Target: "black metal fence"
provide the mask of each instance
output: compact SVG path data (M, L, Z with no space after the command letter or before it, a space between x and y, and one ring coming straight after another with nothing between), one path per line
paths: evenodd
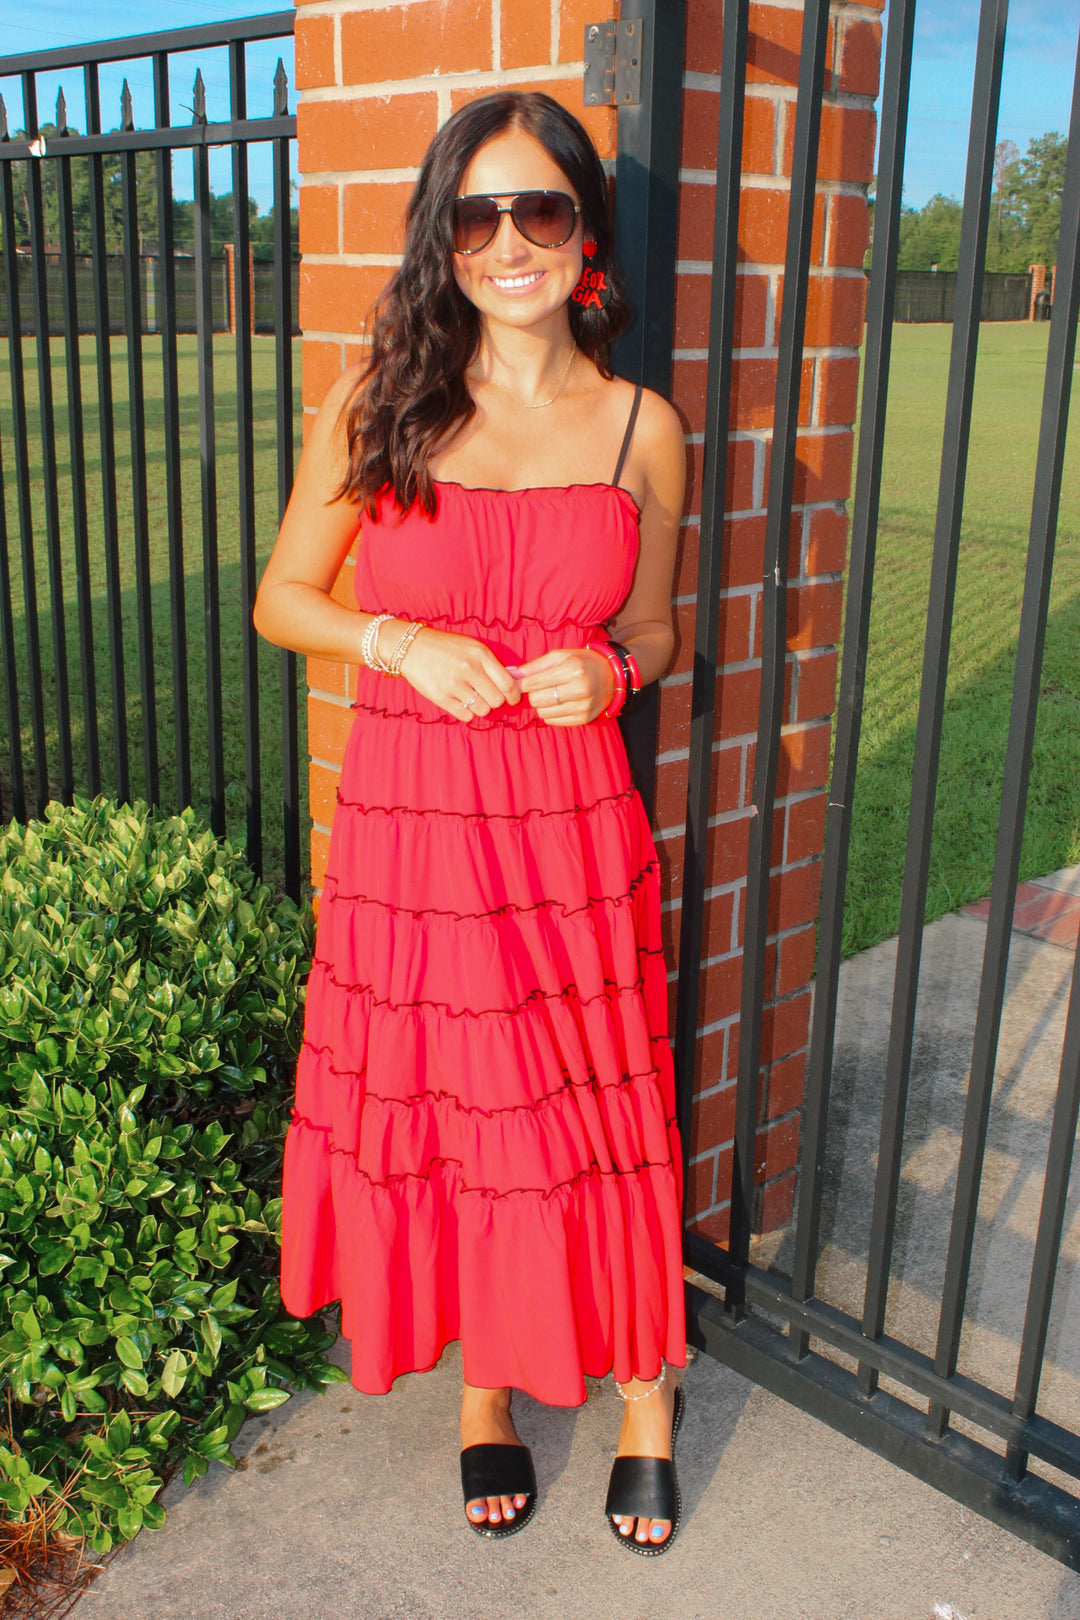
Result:
M162 303L171 285L175 330L178 335L192 335L198 332L197 291L198 267L193 253L174 252L171 276L159 254L140 254L138 271L140 320L142 333L160 333L163 323ZM98 271L92 254L75 254L72 259L74 278L74 329L82 336L97 332L95 281ZM255 259L250 268L252 300L252 330L258 335L273 335L276 329L274 263ZM49 335L63 337L68 329L64 290L67 267L59 251L45 251L45 302ZM235 328L235 312L231 306L227 259L218 253L210 258L210 306L212 331L221 333ZM123 254L105 254L105 302L110 336L124 335L125 327ZM22 336L36 337L35 266L29 250L15 253ZM290 304L293 312L292 334L298 335L299 262L291 264ZM0 338L9 336L6 288L0 288Z
M893 319L902 322L953 322L956 304L959 272L898 270L896 274ZM1031 311L1032 279L1030 273L1018 274L984 272L982 280L979 318L983 321L1014 321L1028 319Z
M21 120L0 104L0 221L6 369L0 361L0 636L5 770L0 776L0 812L22 818L54 799L102 791L205 812L216 832L242 836L251 862L298 896L301 884L300 722L296 655L260 648L251 621L259 553L268 551L291 487L298 422L293 370L297 270L291 238L291 143L296 133L280 58L268 117L248 114L248 50L258 42L292 38L293 12L285 13L0 59L0 89L22 100ZM266 142L272 168L273 260L235 278L234 337L217 336L228 322L218 220L211 240L210 149L226 148L231 158L232 240L237 266L249 264L249 149ZM228 54L228 116L212 119L201 69L195 73L190 123L170 122L170 78L179 52ZM99 73L103 65L138 60L153 70L153 104L142 128L125 79L117 129L104 130ZM83 92L85 134L70 130L62 85L54 134L40 135L38 77L60 73ZM194 250L187 260L176 255L173 164L190 163ZM89 217L90 255L74 232L75 179ZM107 220L105 162L113 184L119 167L119 255L114 214ZM149 204L159 252L148 262L138 251ZM194 60L183 55L185 89Z
M1080 1568L1080 1411L1055 1422L1038 1410L1054 1288L1067 1293L1070 1274L1061 1250L1080 1100L1080 956L1074 966L1058 1085L1031 1173L1038 1212L1009 1254L1010 1283L1020 1292L1018 1340L995 1367L978 1358L979 1334L972 1335L973 1265L1037 710L1080 299L1080 50L1071 125L1014 689L987 936L956 1150L940 1148L946 1201L942 1254L927 1256L919 1272L919 1334L902 1312L886 1313L913 1263L912 1246L929 1237L908 1227L900 1244L901 1177L912 1143L909 1099L934 815L981 314L1008 0L982 0L899 935L884 1072L873 1075L872 1100L860 1099L860 1161L869 1183L858 1236L843 1252L844 1299L820 1290L837 1155L852 1126L850 1099L838 1099L833 1081L845 885L871 614L916 0L890 0L881 104L879 164L842 665L827 824L800 1172L793 1219L768 1247L751 1240L771 855L784 699L787 566L823 82L828 71L829 0L805 0L766 525L761 704L753 783L729 1239L725 1248L689 1230L685 1257L696 1276L690 1297L697 1339L709 1352L1036 1544ZM710 345L676 1034L681 1126L688 1147L699 1019L749 0L724 0Z

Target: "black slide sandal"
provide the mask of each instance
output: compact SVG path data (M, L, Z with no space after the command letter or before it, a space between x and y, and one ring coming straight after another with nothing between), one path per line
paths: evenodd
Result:
M524 1507L515 1511L515 1519L494 1525L487 1521L465 1520L476 1534L490 1538L502 1538L515 1533L526 1526L533 1515L537 1498L536 1480L530 1450L527 1446L501 1443L481 1443L464 1448L460 1455L462 1485L466 1507L470 1501L480 1498L525 1495L529 1498Z
M658 1556L666 1552L674 1541L678 1532L681 1514L681 1499L674 1463L674 1447L684 1408L682 1391L680 1386L675 1392L672 1431L672 1459L632 1456L616 1457L611 1473L605 1509L609 1525L617 1541L633 1552L643 1556ZM666 1519L672 1524L666 1539L658 1543L638 1543L632 1534L624 1534L612 1520L612 1513L627 1518Z

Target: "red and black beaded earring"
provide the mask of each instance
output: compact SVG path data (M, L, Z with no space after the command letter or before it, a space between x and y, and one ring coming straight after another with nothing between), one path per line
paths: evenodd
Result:
M571 299L581 307L594 306L603 309L611 299L611 289L603 270L595 267L586 262L583 267L580 277L571 294ZM586 238L582 245L583 255L586 261L595 257L598 248L594 239Z

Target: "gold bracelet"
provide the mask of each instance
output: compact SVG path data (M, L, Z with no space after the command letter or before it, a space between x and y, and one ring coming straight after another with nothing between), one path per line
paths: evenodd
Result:
M424 627L424 621L417 620L409 624L400 639L390 657L387 668L390 675L399 677L402 673L402 665L405 654L420 628Z
M377 642L379 629L384 622L396 616L389 612L382 612L372 616L362 636L361 655L366 666L380 673L389 673L388 665L384 662L378 652Z

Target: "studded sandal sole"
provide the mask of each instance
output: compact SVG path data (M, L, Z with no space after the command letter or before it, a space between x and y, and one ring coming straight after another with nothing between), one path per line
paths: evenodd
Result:
M681 1518L681 1498L674 1461L674 1447L684 1408L684 1399L680 1386L675 1393L672 1428L672 1459L631 1456L617 1457L612 1468L605 1510L612 1533L620 1545L641 1556L660 1556L669 1550L677 1535ZM631 1535L624 1535L610 1516L616 1513L625 1518L667 1519L672 1525L666 1539L658 1544L640 1543Z
M531 1453L527 1446L498 1443L481 1443L462 1449L460 1456L462 1485L466 1507L469 1502L478 1498L527 1495L529 1500L510 1522L504 1520L497 1525L465 1519L474 1533L489 1539L500 1539L517 1533L529 1523L535 1510L537 1499L537 1488Z

